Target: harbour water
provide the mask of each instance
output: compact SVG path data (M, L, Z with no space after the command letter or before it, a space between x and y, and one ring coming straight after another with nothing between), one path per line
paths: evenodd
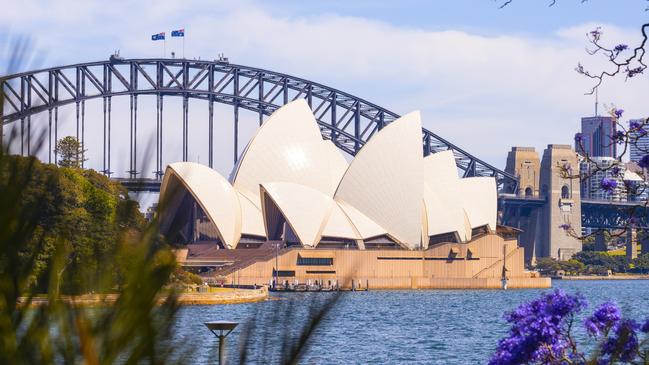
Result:
M344 292L315 332L309 349L300 362L306 364L480 364L487 362L498 341L508 330L508 325L503 319L503 313L550 290L449 290ZM314 307L322 306L334 293L292 293L274 295L275 300L260 303L210 306L189 306L181 308L174 331L174 344L183 350L182 358L186 363L213 364L217 361L216 338L204 327L203 322L215 320L232 320L242 323L227 339L227 347L230 364L238 363L241 342L248 345L247 359L249 363L277 363L282 351L289 348L291 336L296 336ZM587 281L559 281L553 281L553 287L562 289L570 293L582 293L591 305L581 316L591 313L595 306L608 299L616 301L621 307L625 316L639 320L649 318L649 280ZM583 333L580 320L577 337L587 345L588 339Z

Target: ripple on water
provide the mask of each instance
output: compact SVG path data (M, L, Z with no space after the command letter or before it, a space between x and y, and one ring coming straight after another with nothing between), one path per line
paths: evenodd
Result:
M448 364L485 363L501 337L507 332L508 327L503 318L503 313L540 295L544 290L447 290L379 291L345 293L313 337L310 348L303 358L303 364L365 364L372 363L395 364ZM175 328L173 344L187 350L182 357L189 363L212 364L216 358L216 340L204 326L203 322L222 319L254 324L254 328L247 342L250 350L249 362L261 364L277 362L280 349L287 339L296 335L308 316L310 305L315 301L324 301L331 293L296 293L280 295L283 300L247 304L212 306L190 306L181 308ZM553 286L571 293L581 292L591 303L590 309L608 299L616 300L625 313L636 319L649 318L649 280L636 281L554 281ZM234 364L238 355L238 343L245 328L242 324L227 339L228 356ZM580 338L584 339L582 330L578 327Z

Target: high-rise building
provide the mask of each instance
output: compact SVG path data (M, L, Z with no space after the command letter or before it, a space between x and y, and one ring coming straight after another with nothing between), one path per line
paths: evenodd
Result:
M587 176L581 182L581 195L582 199L587 199L611 201L627 201L627 193L624 182L624 178L626 170L625 165L620 163L617 159L610 157L592 157L589 161L585 161L580 164L580 168L582 176ZM601 183L603 179L611 180L615 181L615 187L609 190L602 189Z
M617 157L617 145L613 139L616 133L616 123L615 119L609 116L596 116L592 117L583 117L581 120L581 132L575 135L575 150L582 155L587 155L591 157Z
M643 169L639 167L637 163L633 162L625 163L626 170L624 176L625 185L627 186L627 200L634 202L647 202L649 199L649 183L642 177L645 176Z
M630 142L630 161L635 162L639 162L641 158L649 153L649 126L644 125L644 119L633 119L629 121L629 128L631 141ZM643 127L641 129L631 128L631 126L634 122Z

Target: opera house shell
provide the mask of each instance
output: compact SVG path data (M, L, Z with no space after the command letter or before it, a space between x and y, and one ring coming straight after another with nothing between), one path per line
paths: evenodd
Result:
M162 231L173 241L183 242L210 241L225 249L255 248L267 241L282 241L288 246L307 248L397 249L420 250L440 242L468 243L476 232L496 232L497 192L495 179L482 177L460 178L452 151L440 152L423 157L421 143L421 122L419 112L410 113L385 126L370 139L350 162L331 141L323 139L316 121L306 101L299 99L279 109L260 127L243 152L229 179L209 167L191 162L172 163L167 167L162 184L160 198L167 208L161 218Z
M423 156L420 113L416 112L405 115L379 130L349 161L331 141L325 140L307 103L302 99L283 106L267 119L250 141L228 179L206 166L189 162L172 163L167 168L162 182L158 215L161 230L167 240L176 245L176 257L181 266L202 276L205 281L213 284L256 287L261 283L280 290L311 290L303 288L338 288L342 290L375 289L443 288L499 288L504 281L512 288L549 287L551 281L524 270L524 249L517 244L518 230L496 225L497 190L494 178L478 177L460 178L452 150Z

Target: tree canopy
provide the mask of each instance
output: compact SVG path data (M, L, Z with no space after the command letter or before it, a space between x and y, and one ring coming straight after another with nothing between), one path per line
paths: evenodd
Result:
M80 168L84 160L85 162L85 151L81 143L74 136L67 136L56 142L55 151L58 156L58 165L62 167L76 168Z
M121 234L139 234L144 224L144 219L138 210L138 203L128 198L127 191L118 183L112 182L105 176L92 170L83 170L72 168L58 168L53 165L44 164L33 158L14 156L6 156L5 163L0 166L0 191L5 191L14 183L9 176L16 171L26 171L31 168L30 177L23 187L24 190L17 203L21 211L32 212L35 229L22 251L24 257L30 257L29 253L42 243L43 248L35 263L37 268L32 279L32 284L38 287L40 291L46 291L49 280L49 272L45 269L51 262L55 244L59 241L63 242L67 252L64 265L61 272L62 292L73 293L95 291L101 288L107 289L118 285L123 274L120 270L120 263L116 256ZM100 282L101 277L100 272L114 272L113 277L107 282Z

